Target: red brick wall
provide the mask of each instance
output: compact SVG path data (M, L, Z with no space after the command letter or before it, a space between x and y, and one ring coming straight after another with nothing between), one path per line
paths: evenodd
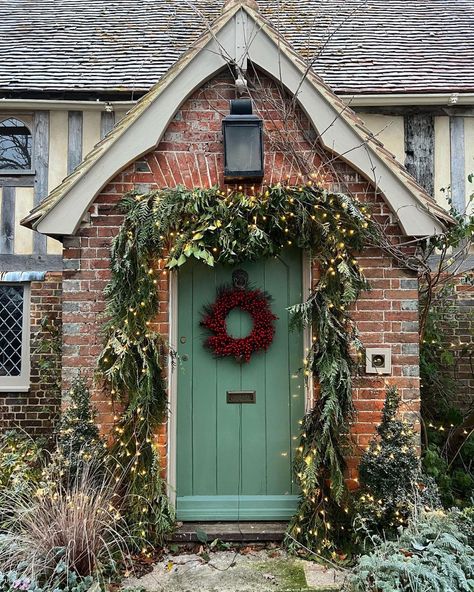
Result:
M454 380L453 396L449 399L450 404L465 413L473 409L474 379L474 286L463 281L463 275L453 280L452 289L446 291L446 295L436 307L440 321L440 330L437 338L440 342L441 352L448 350L453 353L455 361L454 366L444 367L444 372ZM439 361L442 367L442 360Z
M62 273L48 273L43 281L35 281L31 283L30 327L31 333L31 389L27 392L0 393L0 429L21 428L34 436L45 435L50 435L60 409L61 401L60 378L61 359L54 341L53 333L42 326L43 320L47 319L49 324L53 324L56 330L60 331L62 311L61 301L62 289Z
M136 187L144 190L181 184L188 187L222 185L223 159L221 137L221 119L228 111L228 99L234 98L234 91L227 78L219 77L205 84L177 112L157 149L119 174L101 193L90 210L90 220L82 225L76 237L65 242L64 311L64 344L63 371L64 387L80 367L92 376L102 343L100 314L104 308L103 290L109 277L109 248L122 220L114 207L124 193ZM417 283L378 250L368 249L361 256L361 263L373 289L362 296L354 313L365 346L391 346L393 354L393 371L389 381L398 385L407 410L419 411ZM313 144L316 136L301 112L288 117L288 101L272 83L260 79L261 89L253 95L257 110L265 121L265 184L288 180L299 182L304 174L312 172L335 190L349 191L357 197L371 204L373 215L387 224L387 232L395 242L400 241L400 232L383 200L359 174L337 159L325 165L329 157ZM379 378L365 377L358 379L354 395L358 416L353 428L356 456L366 447L379 420L385 394L384 381ZM160 309L156 318L160 332L168 334L168 279L165 271L159 271ZM95 398L100 410L100 423L104 429L110 426L114 415L109 394L96 388ZM355 479L356 459L351 459L349 478Z
M473 408L474 396L474 286L458 283L455 287L454 312L453 312L455 319L452 323L453 331L453 341L459 348L458 361L453 374L456 381L457 393L456 404L464 413Z

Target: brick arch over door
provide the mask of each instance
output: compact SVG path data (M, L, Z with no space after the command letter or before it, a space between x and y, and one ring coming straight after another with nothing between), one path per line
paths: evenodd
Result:
M228 111L228 99L235 97L230 78L220 75L197 91L180 107L157 148L116 176L96 199L75 237L65 240L65 264L63 318L64 325L63 382L64 389L80 368L92 379L98 355L102 346L100 314L105 306L103 291L110 276L110 245L123 219L116 207L123 194L135 188L143 191L181 184L188 187L222 185L223 157L221 138L221 119ZM407 410L416 412L419 406L417 307L417 282L396 266L394 262L377 249L368 249L361 256L361 263L372 285L372 290L361 297L353 314L365 346L393 348L393 368L391 381L399 387ZM362 177L345 163L323 155L319 148L313 150L314 133L304 115L300 111L290 118L282 118L280 109L284 104L279 88L267 78L259 76L259 83L265 89L256 100L256 110L265 118L265 182L272 183L288 180L299 181L300 162L313 164L307 168L318 171L332 189L348 191L370 205L375 216L386 224L386 231L394 242L402 241L402 233L384 201ZM384 384L380 378L364 377L358 380L354 395L357 414L353 429L356 446L354 459L349 459L349 476L354 479L358 453L367 446L379 419L384 397ZM169 275L163 270L158 286L160 305L153 327L164 334L169 335ZM98 421L105 432L112 426L115 411L106 388L97 385L94 390L94 397L99 410ZM166 425L158 436L164 457L167 449ZM292 155L285 151L289 141L293 145ZM331 161L330 165L321 167L322 161ZM317 277L317 270L313 269L313 282Z

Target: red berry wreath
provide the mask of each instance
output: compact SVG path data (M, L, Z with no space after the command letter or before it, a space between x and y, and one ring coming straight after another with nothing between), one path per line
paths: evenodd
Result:
M248 362L253 353L260 350L267 350L273 339L275 330L274 322L277 318L272 312L269 306L269 297L259 289L252 290L235 288L224 288L220 292L215 302L210 306L201 322L202 326L208 329L213 334L206 339L205 345L212 350L217 357L224 357L231 356L240 361ZM230 311L238 307L252 316L253 326L251 333L243 338L235 338L230 336L227 330L226 319Z

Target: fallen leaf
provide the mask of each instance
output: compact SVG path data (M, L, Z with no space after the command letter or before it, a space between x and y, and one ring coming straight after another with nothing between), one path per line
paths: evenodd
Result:
M240 554L245 555L247 555L254 552L254 548L250 546L247 546L240 549Z
M208 542L208 536L206 532L201 529L197 529L199 530L196 530L196 536L199 542L205 544Z

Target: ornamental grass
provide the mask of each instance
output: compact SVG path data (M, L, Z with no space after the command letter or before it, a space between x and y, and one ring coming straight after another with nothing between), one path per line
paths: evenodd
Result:
M86 461L72 479L67 473L67 459L60 463L52 463L54 470L44 473L44 481L38 486L37 482L29 482L19 490L11 489L3 492L0 501L0 572L16 571L20 578L38 582L48 590L47 581L58 581L58 565L67 582L69 571L82 578L91 575L100 577L129 562L129 550L134 544L120 509L126 501L118 493L119 483L107 472L92 461Z

